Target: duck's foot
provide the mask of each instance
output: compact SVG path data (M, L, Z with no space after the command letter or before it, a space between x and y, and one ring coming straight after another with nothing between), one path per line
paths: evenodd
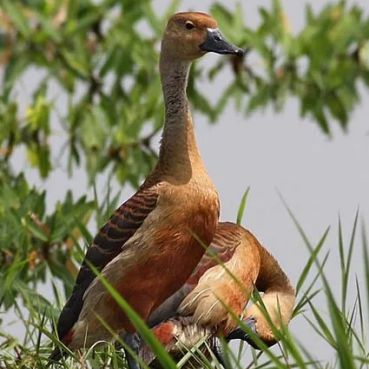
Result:
M128 367L128 369L141 369L139 364L136 358L138 356L140 344L140 338L138 334L136 333L126 333L123 337L123 341L124 341L126 345L130 350L124 349L125 355L127 361ZM131 353L132 351L133 355Z

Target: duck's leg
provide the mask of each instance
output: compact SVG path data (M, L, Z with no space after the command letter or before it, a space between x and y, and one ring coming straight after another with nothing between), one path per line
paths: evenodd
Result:
M132 350L135 355L133 356L127 349L124 349L125 355L127 361L128 367L128 369L141 369L139 364L134 356L138 357L136 356L138 356L140 344L141 340L137 332L134 333L127 333L123 336L123 340L127 347L128 347Z
M222 344L219 338L215 337L212 344L212 350L219 363L226 369L229 366L226 366L226 361L224 357L224 352ZM236 339L242 340L248 342L249 338L249 336L244 330L239 327L233 331L225 338L226 342ZM244 321L244 323L247 326L256 334L255 321L252 317Z
M225 362L223 348L221 341L220 342L219 338L215 337L213 341L212 348L214 355L218 361L223 367L223 368L227 368Z

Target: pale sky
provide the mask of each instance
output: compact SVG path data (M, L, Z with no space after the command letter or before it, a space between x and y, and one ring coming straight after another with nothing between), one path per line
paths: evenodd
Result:
M198 144L209 172L218 189L221 200L221 220L235 220L239 203L245 189L250 186L251 190L243 224L272 252L295 284L308 257L305 247L279 197L277 190L282 193L313 243L317 243L327 226L332 225L325 249L331 251L326 270L329 280L338 296L340 287L337 233L338 214L342 218L345 241L347 245L356 210L359 206L361 217L368 225L369 203L368 199L369 175L367 164L369 160L369 127L367 122L369 115L369 93L362 87L362 101L351 116L348 133L342 133L336 122L332 122L333 139L324 136L315 122L300 118L298 103L292 99L288 101L283 112L278 114L268 109L246 117L236 112L233 106L228 107L216 125L209 125L206 119L198 114L194 115ZM25 170L31 180L49 190L48 201L52 204L63 197L67 189L71 188L75 194L80 195L86 190L86 180L81 176L83 171L76 172L72 179L66 179L66 171L57 170L46 183L39 183L33 170ZM333 354L300 315L291 324L292 333L319 359L329 359ZM293 30L300 30L304 21L304 1L282 1ZM258 23L257 6L268 6L270 1L242 1L248 25L254 26ZM210 97L217 95L230 76L229 70L211 84L207 83L204 88ZM184 0L179 10L198 10L207 11L211 1L202 1L200 9L197 1ZM357 252L354 256L353 263L360 282L364 288L361 255ZM316 307L329 318L323 297L316 299ZM15 167L20 170L23 166L22 153L18 152ZM210 63L221 57L216 55L206 55L203 63ZM326 2L315 0L310 2L317 10ZM122 203L131 192L125 189L122 198ZM37 79L37 73L31 72L28 80ZM357 249L361 248L361 239L357 236ZM364 8L367 1L355 1ZM224 1L225 5L237 2ZM162 1L159 7L168 2ZM352 303L355 296L352 291Z

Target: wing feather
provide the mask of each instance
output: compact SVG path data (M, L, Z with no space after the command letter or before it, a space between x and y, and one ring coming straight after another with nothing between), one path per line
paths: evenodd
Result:
M100 271L121 252L125 244L141 226L149 214L155 209L159 195L158 184L147 188L141 187L141 189L117 209L106 224L101 228L88 249L78 275L72 294L63 309L58 320L57 330L59 338L62 339L67 335L77 320L83 306L83 297L86 290L95 278L95 274L89 266L91 264Z
M194 289L202 276L209 269L221 263L225 263L231 259L236 249L239 245L241 241L240 234L237 228L227 225L230 223L221 223L217 231L211 244L191 275L183 286L160 305L150 316L148 323L149 327L153 327L175 316L176 316L178 307L189 293Z

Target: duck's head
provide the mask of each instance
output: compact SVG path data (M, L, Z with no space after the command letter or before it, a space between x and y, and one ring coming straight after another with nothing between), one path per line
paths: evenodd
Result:
M250 328L250 330L256 334L262 342L268 346L275 344L280 339L274 334L282 329L282 327L286 327L291 319L293 313L293 309L295 301L295 295L292 293L288 294L280 293L270 293L263 296L263 307L259 306L259 302L253 305L247 310L243 323ZM236 339L244 340L254 347L259 348L251 335L241 328L237 328L226 337L228 341Z
M191 61L200 57L207 52L214 52L220 54L244 55L244 50L237 47L227 42L219 30L216 22L212 17L207 14L198 12L185 12L178 13L171 17L167 25L162 42L162 53L175 59L179 59L187 61Z

